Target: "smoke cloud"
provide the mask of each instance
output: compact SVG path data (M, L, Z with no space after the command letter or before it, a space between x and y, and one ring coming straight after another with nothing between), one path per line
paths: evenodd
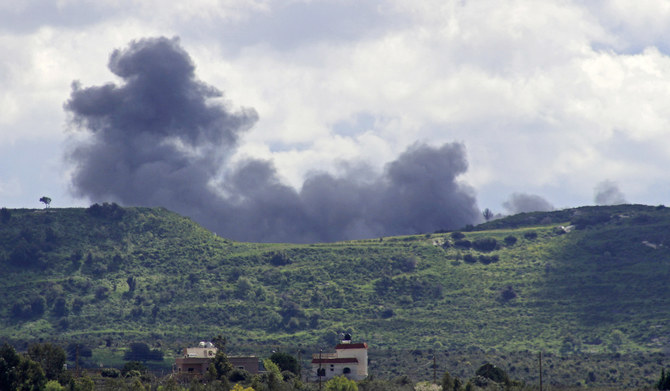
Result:
M230 157L236 150L240 134L252 127L258 117L254 110L247 108L234 113L221 104L213 103L212 99L222 96L220 91L197 80L193 63L177 39L151 38L132 42L126 50L116 50L110 55L109 69L124 81L121 85L112 84L84 88L76 82L64 107L71 115L73 125L89 134L89 140L72 145L67 156L74 167L72 186L74 193L96 202L113 201L123 205L162 206L190 217L222 236L237 240L272 242L317 242L430 232L440 229L455 229L478 221L480 217L473 190L456 179L468 169L464 146L455 142L437 147L414 144L381 171L371 177L369 168L352 166L340 176L317 172L308 177L299 190L281 183L272 162L252 159L231 166Z
M521 193L513 193L508 200L503 203L503 206L509 214L514 214L528 212L537 212L550 211L554 210L553 205L543 198L541 196Z
M597 184L594 190L594 200L597 205L616 205L628 203L627 202L624 195L619 189L618 186L615 182L609 180L605 180Z

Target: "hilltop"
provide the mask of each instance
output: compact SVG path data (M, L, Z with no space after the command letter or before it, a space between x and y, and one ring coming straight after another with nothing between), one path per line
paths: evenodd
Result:
M0 227L0 339L18 343L42 339L58 342L77 340L104 341L109 345L140 341L177 344L223 334L240 347L256 345L331 346L341 331L348 331L377 348L458 350L545 351L565 354L577 352L658 352L669 343L670 296L667 292L667 277L670 270L670 208L635 205L587 207L551 212L519 214L460 231L309 245L240 243L216 236L188 219L161 208L122 208L110 203L87 208L33 210L23 209L2 210Z

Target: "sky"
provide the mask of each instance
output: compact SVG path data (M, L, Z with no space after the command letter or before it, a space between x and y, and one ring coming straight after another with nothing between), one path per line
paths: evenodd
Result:
M52 198L51 207L82 207L97 202L166 207L190 217L223 236L241 240L311 242L423 232L481 222L481 209L488 208L497 214L615 203L665 204L670 189L670 0L515 1L199 0L180 2L121 0L0 0L0 207L39 208L42 195Z

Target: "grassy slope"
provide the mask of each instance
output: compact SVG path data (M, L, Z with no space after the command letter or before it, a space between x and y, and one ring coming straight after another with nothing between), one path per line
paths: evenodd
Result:
M433 234L328 244L303 245L236 243L218 237L186 219L163 209L128 208L121 218L93 217L83 209L13 210L10 221L0 224L0 262L4 271L0 276L0 339L69 341L78 339L122 343L134 340L180 343L207 338L222 332L242 349L264 343L330 346L340 331L348 330L378 348L497 349L505 351L539 350L552 351L647 351L659 349L667 343L670 296L664 288L670 267L670 253L668 247L651 248L641 242L669 243L670 211L640 206L602 208L587 208L543 214L525 214L491 222L466 233L466 239L496 238L500 248L488 253L454 247L450 234ZM556 227L593 214L607 215L606 221L560 235ZM463 262L464 255L498 255L500 261L489 264ZM30 313L30 304L43 297L47 305L43 314ZM270 263L274 252L283 252L291 263L277 266ZM57 314L55 306L59 297L65 300L68 314ZM517 295L515 299L504 300L501 293L510 286ZM518 239L514 246L505 246L503 238L512 235ZM129 292L128 276L137 280L136 290ZM14 312L17 303L24 309L19 317ZM453 245L445 249L440 245L446 240ZM528 232L536 233L538 238L525 238Z

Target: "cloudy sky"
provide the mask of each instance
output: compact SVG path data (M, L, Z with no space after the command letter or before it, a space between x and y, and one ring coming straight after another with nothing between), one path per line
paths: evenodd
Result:
M179 195L128 193L138 183L92 184L92 177L113 177L114 148L149 159L154 153L138 147L143 141L172 147L160 151L178 155L172 163L200 167L194 175L232 206L257 195L240 179L260 176L284 193L301 213L311 216L310 208L332 206L315 202L346 187L359 198L337 205L342 209L379 204L398 209L400 204L371 195L373 187L404 201L407 179L426 174L418 189L450 193L447 197L426 198L435 205L450 203L469 210L489 208L496 213L624 202L658 205L667 202L670 186L670 2L665 0L513 1L222 0L191 0L182 4L155 0L0 0L0 206L39 208L41 195L51 196L53 207L88 206L93 202L112 201L127 204L162 204L194 217L207 212L175 207ZM138 138L129 144L104 145L148 131L144 128L115 138L96 129L83 102L108 85L120 96L133 98L133 64L161 64L132 55L144 48L174 55L175 63L193 65L183 69L183 94L198 93L199 111L230 127L226 137L203 132L188 138L173 132L162 140ZM398 232L373 228L381 223L413 230L432 229L434 225L415 227L404 215L390 221L375 217L346 225L351 237ZM296 232L299 242L337 238L328 234L310 238ZM446 184L434 185L432 170L446 173ZM244 208L266 209L268 201L255 199ZM217 218L232 218L236 209L229 205ZM106 127L124 127L116 116ZM420 209L415 193L407 202ZM476 217L467 214L454 224ZM109 59L116 49L118 63ZM174 177L155 186L174 183ZM179 129L201 125L185 123Z

